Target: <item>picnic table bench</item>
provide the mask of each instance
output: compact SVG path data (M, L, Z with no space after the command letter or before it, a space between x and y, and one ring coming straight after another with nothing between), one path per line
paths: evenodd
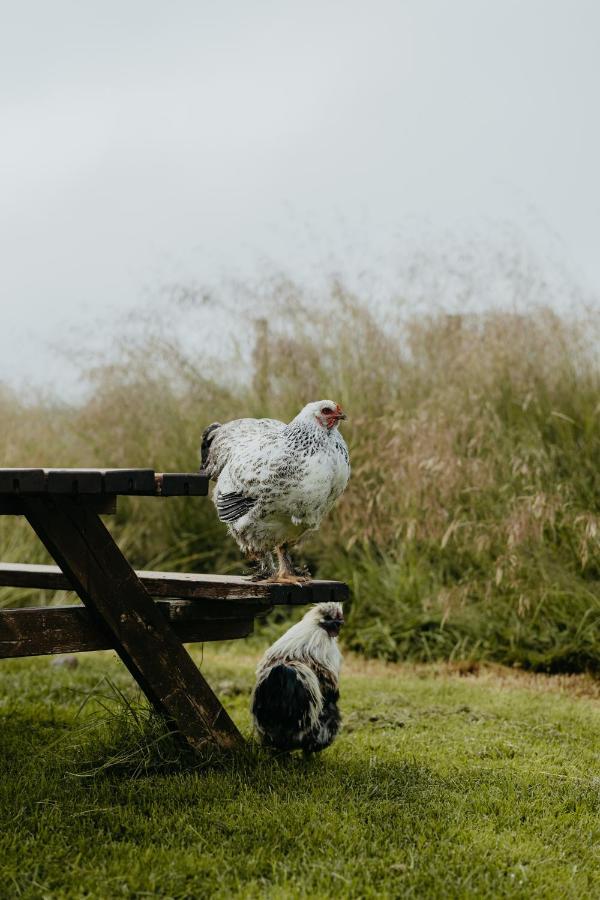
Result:
M210 741L222 748L233 748L242 742L241 734L184 647L183 643L243 638L252 632L256 615L265 614L276 605L294 605L347 599L348 587L340 582L314 580L301 586L255 582L248 578L202 574L134 571L99 516L116 512L117 496L176 497L200 497L208 494L208 477L203 473L156 473L150 469L0 469L0 515L24 515L57 565L34 565L0 562L0 586L75 591L84 605L32 607L0 610L0 658L107 649L114 648L154 707L171 722L192 747L200 748Z

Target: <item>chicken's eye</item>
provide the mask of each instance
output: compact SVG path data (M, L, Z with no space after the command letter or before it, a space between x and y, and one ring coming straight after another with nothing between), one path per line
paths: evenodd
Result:
M334 413L334 411L333 409L329 407L326 407L322 409L321 412L326 415L330 415Z

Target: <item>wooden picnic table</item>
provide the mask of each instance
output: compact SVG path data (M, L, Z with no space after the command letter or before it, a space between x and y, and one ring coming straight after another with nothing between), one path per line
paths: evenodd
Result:
M191 745L199 749L210 740L222 748L232 748L243 742L240 733L182 644L186 642L243 638L252 632L255 617L269 611L274 605L291 605L347 599L348 587L340 582L312 581L302 587L256 582L248 578L202 574L134 571L99 516L116 512L117 496L130 495L162 498L207 496L209 478L203 473L156 473L150 469L0 469L0 515L24 515L58 565L48 566L0 563L0 586L75 591L84 605L32 607L0 610L0 658L114 648L153 705L165 716Z

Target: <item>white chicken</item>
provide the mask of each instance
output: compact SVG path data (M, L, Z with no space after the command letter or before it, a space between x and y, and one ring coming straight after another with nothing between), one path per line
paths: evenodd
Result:
M259 564L259 575L278 582L299 583L303 581L294 569L288 550L308 531L318 529L322 520L345 489L350 475L349 455L345 442L338 429L339 422L347 417L335 401L323 400L307 404L289 424L272 419L238 419L225 424L213 423L203 432L201 452L202 466L216 483L213 499L219 518L225 523L244 554ZM273 551L277 557L277 570L273 564Z
M338 708L339 692L338 684L341 659L337 636L344 621L340 603L330 602L316 605L307 612L304 617L268 649L257 667L257 679L251 701L251 710L254 724L263 744L282 750L302 750L308 753L321 751L330 745L340 730L341 720Z

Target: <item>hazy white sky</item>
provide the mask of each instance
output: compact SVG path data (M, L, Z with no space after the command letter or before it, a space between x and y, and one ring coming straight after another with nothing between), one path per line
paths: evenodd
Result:
M298 271L331 252L343 254L349 235L362 247L361 265L375 265L418 220L446 230L479 231L497 220L513 223L535 243L542 232L580 279L600 289L600 116L600 4L595 0L327 0L237 2L104 0L95 3L0 0L0 379L69 378L45 343L59 340L72 323L89 336L162 282L212 279L222 271L250 272L263 257Z

